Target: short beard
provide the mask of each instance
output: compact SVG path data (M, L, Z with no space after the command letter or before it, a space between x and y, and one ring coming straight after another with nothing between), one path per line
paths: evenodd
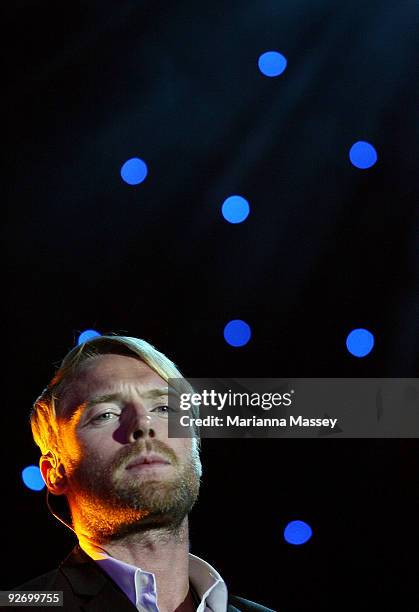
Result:
M202 470L198 449L195 442L191 454L182 466L171 448L160 442L147 440L130 449L129 455L117 456L113 462L104 469L100 457L89 460L89 469L77 465L72 472L70 480L69 499L76 531L81 531L86 535L100 541L109 540L117 540L130 534L143 532L153 529L172 534L179 533L182 523L193 507L198 497ZM169 479L164 480L148 478L143 482L136 481L134 473L127 478L126 467L129 461L144 450L157 452L170 461L176 473Z

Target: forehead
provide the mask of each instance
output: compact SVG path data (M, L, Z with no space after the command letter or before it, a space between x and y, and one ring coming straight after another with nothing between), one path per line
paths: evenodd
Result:
M129 356L113 354L104 354L85 361L76 372L62 398L61 415L66 417L69 411L84 402L101 393L120 390L129 387L141 392L153 388L167 389L167 382L146 364L138 358Z

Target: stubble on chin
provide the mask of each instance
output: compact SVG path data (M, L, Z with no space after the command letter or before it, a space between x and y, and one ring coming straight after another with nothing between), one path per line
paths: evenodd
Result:
M99 459L89 462L89 470L80 469L75 471L73 482L79 523L83 525L83 532L88 531L91 537L106 539L118 538L128 534L153 529L163 529L173 532L177 532L198 498L201 472L194 458L190 457L183 466L178 462L169 469L175 473L165 477L142 476L134 472L130 474L126 469L127 461L118 461L104 469Z

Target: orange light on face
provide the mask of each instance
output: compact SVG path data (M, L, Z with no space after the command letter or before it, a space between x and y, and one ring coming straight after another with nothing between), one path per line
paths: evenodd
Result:
M64 419L58 416L58 429L61 440L61 448L63 452L63 458L67 459L68 467L72 465L77 465L81 460L83 456L82 448L76 434L77 423L79 422L84 409L84 405L80 405L74 412L69 419Z
M84 546L89 548L88 542L88 538L93 537L97 539L98 535L102 541L105 541L117 532L120 533L124 526L128 529L146 519L150 512L146 510L129 508L116 508L102 500L99 508L88 496L79 495L78 502L83 509L80 516L76 514L76 521L82 519L83 527L78 530L78 536L83 539ZM89 553L94 559L96 553L93 547Z
M68 477L67 497L71 510L75 532L100 541L123 534L134 533L139 530L167 524L179 524L188 513L197 499L201 472L199 457L191 452L190 442L180 439L169 439L167 428L167 382L137 358L122 355L111 354L98 357L83 366L61 404L60 429L63 445L63 461Z

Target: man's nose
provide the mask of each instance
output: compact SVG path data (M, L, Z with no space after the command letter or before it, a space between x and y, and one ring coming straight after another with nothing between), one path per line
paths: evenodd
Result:
M129 441L132 442L142 438L145 439L149 437L154 438L156 434L154 427L152 423L152 418L149 414L139 413L137 412L130 426L129 435Z

